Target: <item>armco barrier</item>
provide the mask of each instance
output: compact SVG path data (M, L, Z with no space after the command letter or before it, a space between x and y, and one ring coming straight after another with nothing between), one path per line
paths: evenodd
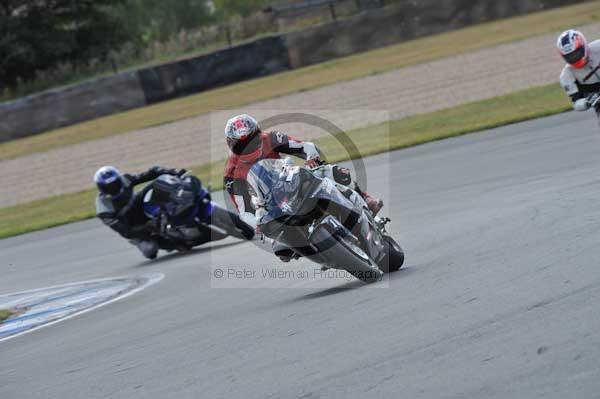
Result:
M317 63L338 57L356 53L415 38L460 28L465 26L564 5L570 5L591 0L402 0L384 8L365 11L353 17L278 36L261 39L228 49L197 57L87 82L79 85L53 90L0 104L0 142L22 137L91 119L245 80Z
M194 93L235 82L272 74L289 69L288 51L281 37L270 37L202 56L177 62L140 70L139 75L140 82L148 104L153 103Z

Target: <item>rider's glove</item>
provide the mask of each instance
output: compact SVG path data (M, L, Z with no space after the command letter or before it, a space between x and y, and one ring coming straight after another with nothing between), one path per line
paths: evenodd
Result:
M175 168L169 170L169 174L180 177L187 173L187 170L182 168Z
M321 162L319 158L312 158L314 159L309 159L305 161L305 166L308 168L312 169L317 168L320 164Z
M587 98L582 98L584 99L580 99L574 102L573 107L576 111L586 111L590 108L590 104Z

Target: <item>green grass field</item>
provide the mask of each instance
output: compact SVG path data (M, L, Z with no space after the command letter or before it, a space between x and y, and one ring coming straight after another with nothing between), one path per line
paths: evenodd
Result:
M12 313L10 311L6 310L0 310L0 324L5 320L9 318L10 317Z
M318 144L330 162L337 162L358 157L376 154L504 125L567 111L571 108L568 100L558 85L549 85L491 99L468 104L428 114L413 116L386 124L351 131L347 134L360 152L347 153L336 137L328 137L318 140ZM0 209L0 238L6 237L93 217L95 189L82 192L58 196L29 203ZM223 161L193 167L193 172L214 190L222 188Z
M248 104L343 81L354 79L428 61L555 31L574 26L600 21L600 0L475 26L443 34L403 43L264 78L244 82L186 97L90 121L27 138L0 144L0 159L9 159L54 148L109 136L190 117L220 109L236 108Z

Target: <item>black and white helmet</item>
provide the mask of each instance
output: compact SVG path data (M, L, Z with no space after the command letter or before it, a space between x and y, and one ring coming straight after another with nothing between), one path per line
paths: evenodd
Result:
M123 191L124 186L122 176L119 170L114 167L110 166L104 166L97 170L94 176L94 180L97 186L99 191L104 194L109 195L113 197L118 197Z

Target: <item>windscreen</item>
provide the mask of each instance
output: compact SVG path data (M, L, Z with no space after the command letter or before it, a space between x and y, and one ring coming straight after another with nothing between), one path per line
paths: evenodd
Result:
M277 219L283 216L289 216L294 215L301 204L304 193L302 189L303 183L310 173L298 167L292 166L284 160L269 160L258 161L251 169L248 175L248 182L259 205L263 206L268 213L270 219Z

